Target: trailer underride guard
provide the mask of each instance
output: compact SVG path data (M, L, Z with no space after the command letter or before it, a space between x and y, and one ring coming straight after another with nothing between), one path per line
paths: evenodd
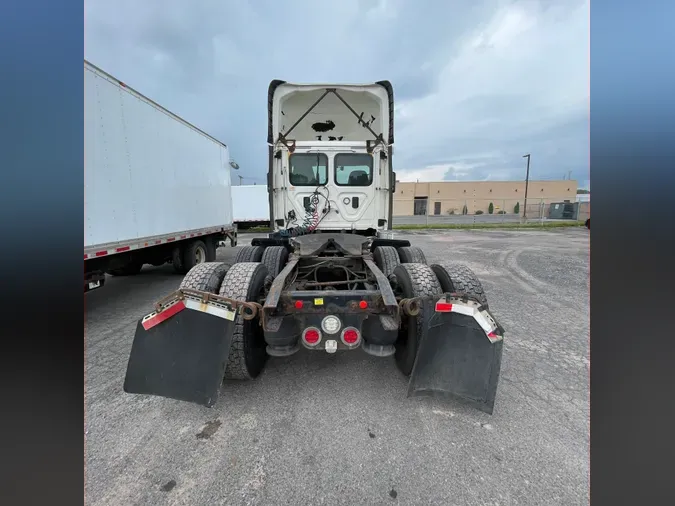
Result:
M187 273L178 290L158 302L153 311L138 322L127 368L124 390L129 393L156 395L211 406L217 402L223 379L251 380L261 373L269 356L286 357L304 349L333 353L358 349L374 357L393 357L398 368L409 379L408 396L439 396L464 401L489 414L493 412L501 364L504 331L492 315L480 281L468 267L453 263L428 265L424 253L408 241L393 239L383 231L373 229L372 224L386 222L390 231L391 199L380 198L376 191L392 194L391 149L394 121L366 122L335 90L340 86L309 90L320 95L318 101L301 85L291 85L282 93L274 94L282 81L273 81L270 87L270 111L299 116L290 130L294 129L331 91L357 117L357 124L372 133L389 158L378 170L362 163L352 172L371 172L369 184L358 183L361 205L376 203L378 216L357 215L348 231L331 228L348 220L344 212L332 221L322 222L333 206L350 198L340 193L335 201L326 195L349 186L338 181L338 171L354 168L336 164L341 141L336 148L319 145L328 154L322 170L317 161L315 175L324 170L326 180L315 189L326 200L312 199L304 212L315 217L293 231L286 219L275 219L273 209L287 209L299 200L287 180L284 192L269 184L273 232L240 249L233 264L211 262L198 264ZM294 144L280 130L270 149L270 181L291 177ZM316 111L313 121L325 114L320 128L337 129L335 139L356 135L325 115L336 111ZM304 114L282 109L284 97L298 96L313 104ZM389 107L371 108L393 114L392 88L381 83L367 87L353 87L366 95L384 86ZM350 152L372 153L372 143L348 138ZM388 143L381 132L388 126L390 130ZM333 171L336 185L327 176Z

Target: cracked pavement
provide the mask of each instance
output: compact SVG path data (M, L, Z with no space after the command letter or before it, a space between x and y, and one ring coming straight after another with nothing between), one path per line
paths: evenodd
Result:
M396 369L393 358L374 358L359 351L337 354L301 352L291 358L271 358L263 374L252 383L225 382L218 403L211 409L171 400L125 394L122 389L126 365L137 320L152 309L152 304L181 283L170 267L146 267L137 277L109 279L102 289L86 294L86 421L86 503L94 505L123 504L370 504L573 505L589 503L589 232L584 228L551 230L457 230L396 232L424 250L429 263L454 260L468 264L482 280L492 311L507 332L495 413L491 416L455 402L406 397L407 382ZM232 260L235 249L219 248L218 260ZM240 234L240 245L247 244L251 236Z

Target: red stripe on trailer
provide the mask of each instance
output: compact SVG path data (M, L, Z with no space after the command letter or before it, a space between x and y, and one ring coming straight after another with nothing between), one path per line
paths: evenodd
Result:
M144 329L147 330L170 318L179 312L186 308L184 301L180 301L161 312L150 318L142 322Z
M84 254L84 259L87 259L88 257L88 255L86 254Z
M181 238L179 239L184 239L188 236L185 235L183 235L179 237Z
M104 256L108 254L108 253L107 249L106 251L100 251L95 253L96 258L97 257Z
M198 232L197 235L197 236L201 236L202 234L202 232Z
M171 242L175 240L175 238L169 238L168 237L167 242Z
M190 234L191 239L193 237L194 237L195 234Z
M163 242L160 240L156 240L155 242L156 246L157 244L161 244Z
M116 249L116 252L122 252L127 251L131 249L131 246L125 246Z

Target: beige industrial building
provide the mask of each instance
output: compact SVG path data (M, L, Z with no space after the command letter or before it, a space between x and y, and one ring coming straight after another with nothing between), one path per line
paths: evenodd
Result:
M493 214L524 214L525 187L524 181L433 182L397 182L394 201L394 216L431 215L464 214L488 214L492 203ZM576 202L577 182L573 180L557 180L555 181L529 181L528 189L527 212L528 217L546 216L550 203L561 202Z

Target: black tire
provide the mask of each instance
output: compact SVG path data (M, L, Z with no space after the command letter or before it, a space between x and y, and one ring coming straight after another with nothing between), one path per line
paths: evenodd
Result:
M374 260L379 269L388 277L392 275L395 269L400 263L399 255L395 247L389 246L380 246L375 248L373 255L374 256Z
M183 251L183 269L188 272L197 265L207 262L207 247L203 240L194 240L187 244Z
M215 237L209 237L205 239L206 249L206 262L215 262L216 260L218 241Z
M230 267L229 264L218 262L205 262L197 265L191 269L183 279L180 285L180 288L192 289L215 294L219 293L221 285L226 274Z
M130 276L139 274L144 264L136 262L132 262L124 266L116 269L107 270L106 273L112 276Z
M473 271L468 267L462 264L433 264L430 267L438 279L442 290L446 293L452 293L465 294L474 297L483 305L488 308L488 301L482 285L480 281Z
M267 359L266 345L263 331L258 318L251 320L244 320L238 311L235 322L235 328L225 374L226 379L248 380L256 378L263 369ZM242 301L251 301L258 302L263 293L265 281L268 271L263 263L245 262L243 263L236 263L229 269L222 282L219 293L222 296Z
M237 253L234 263L255 262L261 262L265 247L259 246L254 246L248 245L240 249Z
M412 371L420 341L428 325L429 320L433 315L433 302L425 302L420 305L420 313L414 317L402 316L402 324L396 344L395 359L398 368L404 375L409 376ZM430 267L424 264L407 263L396 266L394 273L397 283L397 289L403 297L407 298L434 295L440 295L442 291L439 281Z
M588 218L585 223L586 228L589 230L590 230L590 218Z
M402 247L398 248L398 253L400 260L401 264L413 263L426 264L427 262L426 258L422 250L418 247L412 246L407 247Z
M183 252L183 248L178 244L172 251L171 261L175 272L181 274L186 274L188 270L184 268Z
M265 248L261 261L268 269L268 278L273 279L277 277L286 264L289 256L288 250L282 246L273 246Z

